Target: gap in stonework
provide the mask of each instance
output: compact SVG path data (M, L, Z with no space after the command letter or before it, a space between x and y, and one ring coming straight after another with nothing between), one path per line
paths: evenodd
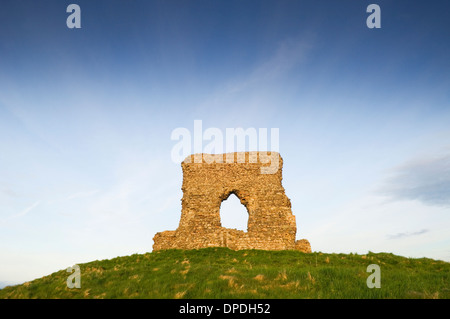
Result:
M246 232L248 225L248 213L246 207L241 203L239 199L236 195L232 193L226 200L222 201L220 209L220 213L221 223L222 227L233 229L241 230Z

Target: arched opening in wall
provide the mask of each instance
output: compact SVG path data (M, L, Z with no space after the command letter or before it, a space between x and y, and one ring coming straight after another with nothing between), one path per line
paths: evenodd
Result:
M241 230L247 233L248 225L248 221L249 215L246 207L242 204L237 196L233 193L231 193L228 198L222 201L220 208L220 215L221 223L222 227L233 229Z

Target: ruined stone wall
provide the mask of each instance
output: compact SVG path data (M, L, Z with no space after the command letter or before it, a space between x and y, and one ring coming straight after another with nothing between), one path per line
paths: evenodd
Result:
M250 152L217 154L213 158L208 154L197 154L189 156L182 162L183 178L182 192L183 191L181 219L177 230L157 233L154 238L153 250L176 248L183 249L194 249L208 247L227 247L234 250L245 249L255 249L274 250L295 249L307 252L311 251L308 240L296 241L296 224L295 217L292 213L290 200L285 194L282 184L282 158L278 153L272 152L268 160L267 153ZM233 192L247 209L249 215L247 232L221 227L220 210L221 202L229 197Z

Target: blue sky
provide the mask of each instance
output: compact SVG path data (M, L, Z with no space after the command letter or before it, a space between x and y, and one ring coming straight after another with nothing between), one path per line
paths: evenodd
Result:
M181 166L171 161L171 131L181 126L193 131L194 120L202 120L204 128L280 128L280 152L284 160L283 183L297 219L297 237L309 239L314 251L349 252L385 251L409 257L428 257L450 261L450 26L448 1L231 1L73 1L81 7L81 29L66 28L68 1L5 1L1 2L0 22L0 281L23 282L81 262L151 251L155 232L177 228L181 211ZM373 2L381 7L381 29L368 29L366 7ZM245 223L245 211L225 212L228 222ZM231 209L242 209L230 198Z

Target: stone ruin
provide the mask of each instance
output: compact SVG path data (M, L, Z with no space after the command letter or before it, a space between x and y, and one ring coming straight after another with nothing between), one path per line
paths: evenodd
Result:
M234 250L249 249L276 250L299 250L305 252L311 252L310 244L306 239L296 240L296 221L291 209L291 204L282 185L282 167L283 161L278 152L241 152L215 155L205 154L197 154L188 156L182 163L183 179L182 189L183 193L182 204L182 211L179 227L174 231L165 231L157 233L154 237L153 250L170 249L195 249L209 247L227 247ZM226 200L231 194L235 194L246 208L248 213L248 219L247 232L240 230L221 227L220 208L222 201Z

